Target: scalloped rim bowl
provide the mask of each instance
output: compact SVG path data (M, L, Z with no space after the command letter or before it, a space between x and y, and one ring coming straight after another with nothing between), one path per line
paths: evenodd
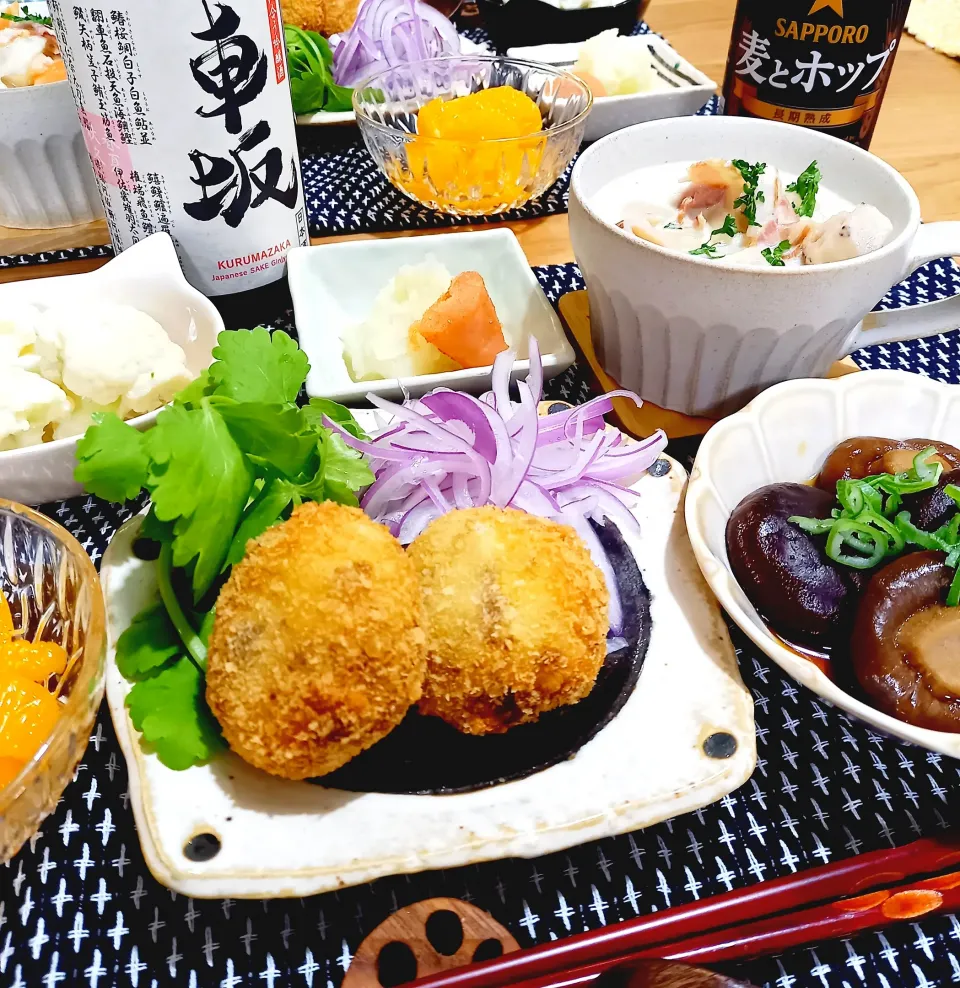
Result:
M754 644L795 679L825 699L882 732L950 756L960 758L960 734L915 727L887 715L843 691L813 663L786 647L768 630L732 574L725 549L725 526L731 511L745 495L766 484L777 482L807 482L817 474L827 454L842 440L864 434L899 439L920 436L960 445L960 388L901 371L865 371L834 380L795 380L769 388L739 412L717 423L704 437L691 475L685 505L686 522L693 549L705 579L727 613Z

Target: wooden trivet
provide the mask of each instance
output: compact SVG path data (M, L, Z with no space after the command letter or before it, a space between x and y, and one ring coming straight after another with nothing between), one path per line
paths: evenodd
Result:
M386 919L362 941L342 982L342 988L391 988L428 975L501 956L519 949L519 945L512 935L486 912L464 901L450 898L433 898L404 907Z
M713 425L715 420L690 416L660 407L646 400L639 410L631 401L614 398L614 425L637 437L646 437L660 427L670 439L704 434ZM560 316L586 359L600 390L606 392L621 387L601 366L594 350L591 333L588 294L583 290L565 294L559 301ZM859 370L858 366L848 357L833 364L827 376L833 379Z

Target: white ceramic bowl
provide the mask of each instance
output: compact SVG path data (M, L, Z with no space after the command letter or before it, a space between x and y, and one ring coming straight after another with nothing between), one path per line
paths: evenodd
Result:
M90 222L104 215L69 82L62 81L32 87L0 89L0 226L35 229L43 229ZM30 3L30 13L46 15L46 4Z
M902 439L918 436L960 445L960 387L933 382L921 376L895 371L873 371L852 374L837 380L800 380L783 383L764 392L740 412L717 423L702 441L689 484L685 508L688 533L701 570L723 607L750 639L783 669L812 691L883 732L960 759L960 734L917 728L891 717L843 691L814 664L783 645L765 625L732 574L724 545L727 517L744 496L762 486L777 482L806 482L817 474L828 453L841 441L856 436L869 435Z
M490 387L491 367L469 368L446 373L360 382L352 381L343 358L343 337L369 314L375 296L403 265L419 264L431 257L442 262L452 275L472 269L481 273L501 321L506 342L525 359L531 334L539 343L545 379L556 375L571 365L575 355L553 307L546 298L512 230L500 229L322 245L293 249L288 256L289 281L300 343L312 366L306 381L306 393L350 404L362 403L368 392L390 399L400 399L404 391L416 398L440 386L479 394ZM514 364L513 379L525 379L530 363L523 358Z
M740 408L767 386L789 379L824 376L835 360L859 347L936 334L960 326L960 297L872 314L872 308L892 286L925 261L960 253L960 222L920 223L919 202L906 180L880 159L852 145L808 128L752 118L708 116L657 120L613 133L585 150L573 168L569 208L570 238L589 293L593 342L602 366L621 386L662 407L694 415L716 418ZM646 167L715 157L760 162L797 175L817 159L825 186L852 204L868 202L886 214L894 227L887 244L872 253L844 261L796 267L738 267L729 261L675 252L641 240L616 227L624 203L604 201L602 191L613 182Z
M657 56L692 81L681 80L673 74L680 84L674 88L615 96L596 96L584 131L584 142L593 142L614 132L639 123L671 117L687 116L693 114L705 104L717 89L717 84L676 52L664 39L654 34L640 36ZM580 44L573 43L541 45L508 49L507 56L555 65L571 71L578 58Z
M21 281L0 285L0 311L11 304L31 304L43 307L53 302L78 306L104 302L131 305L153 317L164 329L172 341L184 348L189 368L196 376L211 363L211 352L224 325L214 305L184 280L172 241L166 233L158 233L136 244L96 271L84 274ZM0 497L27 504L38 504L74 496L82 491L73 478L78 436L0 453ZM153 424L157 410L129 420L131 424L143 430Z

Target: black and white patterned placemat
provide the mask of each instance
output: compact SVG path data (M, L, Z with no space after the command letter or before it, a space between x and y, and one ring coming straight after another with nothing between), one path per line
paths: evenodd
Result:
M874 734L782 675L734 629L742 674L756 701L758 769L747 785L712 806L633 834L595 842L532 861L513 860L394 878L309 899L258 901L199 901L175 895L156 884L145 867L128 805L126 769L108 716L102 713L81 768L43 829L0 874L0 984L7 988L287 988L336 988L361 939L399 906L440 894L466 899L491 912L527 946L872 850L897 845L950 827L960 810L960 763ZM952 916L897 926L880 935L867 935L729 968L731 973L769 988L928 988L960 982L960 920ZM949 333L904 352L896 345L857 354L861 366L894 366L960 384L960 333ZM139 506L114 507L87 496L45 509L71 530L98 563L115 528ZM960 272L937 261L923 270L928 279L892 293L885 302L935 298L960 292ZM573 264L534 269L551 300L584 286ZM549 396L578 403L590 395L586 378L576 366L550 384ZM693 445L682 443L675 454L689 458ZM290 330L290 312L274 323Z

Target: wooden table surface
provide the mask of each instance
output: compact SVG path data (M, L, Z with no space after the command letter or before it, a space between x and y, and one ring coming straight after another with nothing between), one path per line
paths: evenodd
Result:
M924 220L960 219L960 61L936 53L904 34L883 106L871 150L897 168L917 190ZM722 80L736 0L653 0L647 18L650 25L665 36L678 51L718 83ZM0 227L0 254L18 254L105 243L109 240L104 222L45 231L24 231ZM531 264L561 263L573 260L565 214L541 219L509 224L516 232ZM0 270L0 282L88 270L103 263L102 259ZM354 237L322 238L323 243L374 236L365 233Z

